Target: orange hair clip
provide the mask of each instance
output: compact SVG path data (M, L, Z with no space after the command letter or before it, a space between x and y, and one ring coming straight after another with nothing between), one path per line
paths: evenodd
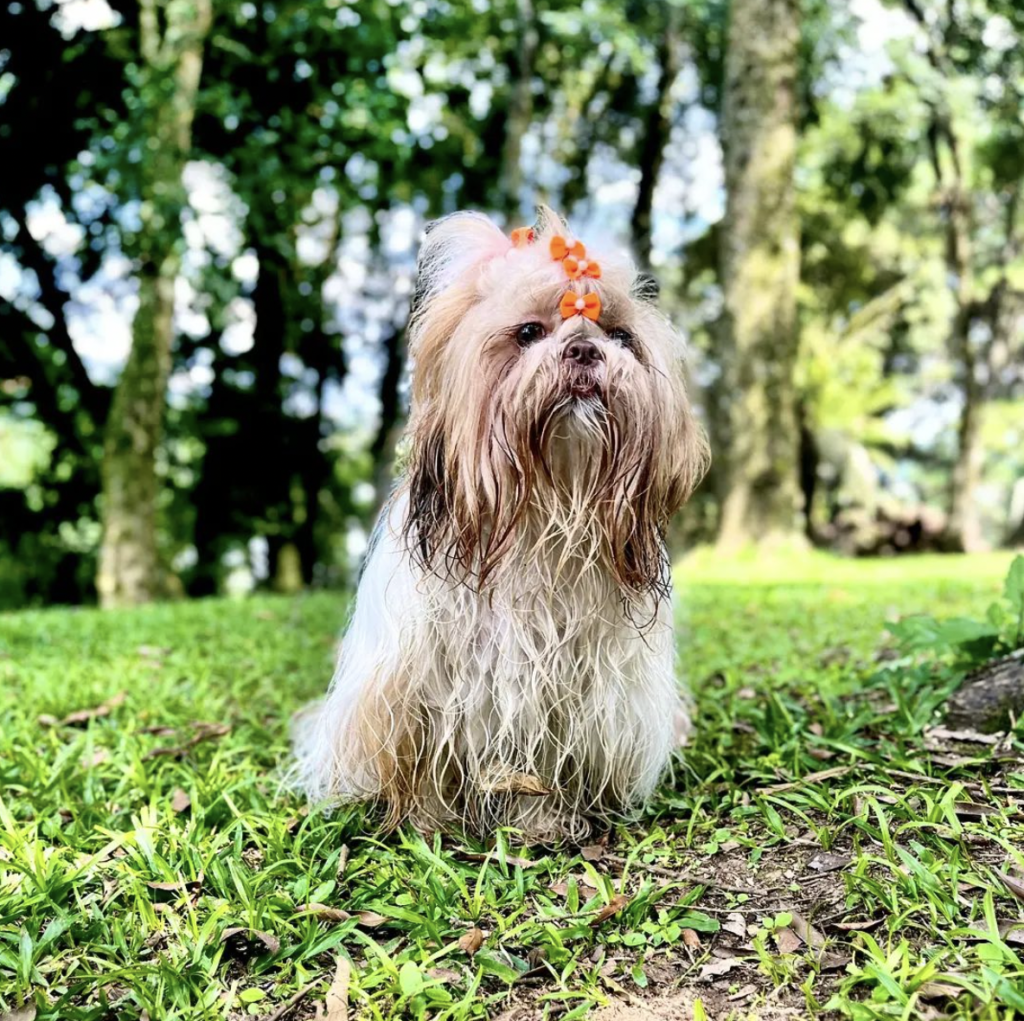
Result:
M581 315L595 322L599 317L601 312L601 304L600 299L596 293L581 294L570 290L563 295L560 304L559 309L563 319L568 319L576 315Z
M596 261L590 261L584 258L577 258L570 255L563 260L563 264L570 279L574 280L583 277L587 277L597 279L601 278L601 269L599 265Z
M570 246L565 237L558 235L554 235L550 241L550 252L553 259L557 261L561 261L571 256L577 259L584 259L586 255L586 249L582 242L576 241Z
M511 231L510 238L515 248L521 248L526 246L535 240L535 236L533 228L529 227L520 227Z

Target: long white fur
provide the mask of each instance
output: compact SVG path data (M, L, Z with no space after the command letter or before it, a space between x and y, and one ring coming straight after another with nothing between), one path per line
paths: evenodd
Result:
M603 535L592 509L600 481L590 449L602 428L602 412L584 403L552 428L552 484L538 489L495 574L482 590L421 566L407 540L408 490L402 484L377 526L327 698L297 720L294 740L302 784L313 802L341 802L384 797L388 756L414 756L420 777L418 793L405 814L423 827L465 825L480 830L503 824L519 827L535 838L584 837L593 821L627 811L651 796L689 722L676 676L671 600L652 595L628 599L604 564ZM485 217L444 220L429 236L420 268L426 301L467 283L493 295L511 263L520 280L526 270L514 261L524 258ZM542 259L525 276L547 279L562 270ZM655 349L656 372L674 371L673 353ZM608 272L629 278L628 267L608 261ZM410 732L416 736L412 746L401 742Z

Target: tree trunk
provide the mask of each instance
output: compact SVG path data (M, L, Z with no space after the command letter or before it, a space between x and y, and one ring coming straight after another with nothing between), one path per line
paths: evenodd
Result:
M522 142L530 126L533 112L533 84L534 68L539 41L539 34L532 0L516 0L517 15L520 43L515 82L507 116L500 183L500 196L503 210L510 221L521 214L521 195L523 180L521 160Z
M664 161L664 153L670 137L672 125L672 109L671 90L682 66L683 48L681 26L682 7L668 6L665 30L658 46L659 76L655 99L646 112L640 160L641 175L632 223L632 239L634 251L642 269L649 270L652 245L652 216L654 195Z
M146 112L149 144L142 164L139 293L139 308L134 321L132 348L113 400L106 427L103 470L103 535L97 581L102 606L134 605L158 598L164 590L157 539L159 490L156 456L162 437L167 380L170 372L175 280L180 266L180 218L185 199L181 173L191 148L191 133L202 64L204 40L211 22L211 0L166 3L158 13L156 0L141 0L139 35L142 76L140 96Z
M799 0L733 0L730 16L722 117L727 202L726 215L720 233L720 259L724 301L723 319L726 409L723 460L724 493L718 545L727 549L769 540L801 541L798 430L794 375L797 352L796 293L799 275L799 242L793 178L796 141L796 84L799 31Z

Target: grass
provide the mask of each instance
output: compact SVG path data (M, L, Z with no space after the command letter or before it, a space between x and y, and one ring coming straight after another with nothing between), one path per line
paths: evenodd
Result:
M856 1019L934 1017L1007 1019L1024 1015L1024 937L1010 926L1023 912L1011 889L1024 868L1024 776L1019 743L956 745L926 731L958 673L951 663L879 657L885 620L905 612L980 613L995 596L1006 562L959 559L847 563L815 559L772 575L761 568L683 566L683 668L696 694L699 732L682 765L643 818L582 849L518 848L513 833L499 833L488 845L405 832L381 839L359 809L312 815L279 784L291 712L323 689L345 603L335 595L200 602L117 613L57 610L0 616L0 1014L30 1003L44 1019L310 1018L320 1009L341 959L350 962L349 1017L584 1017L735 1017L830 1016Z

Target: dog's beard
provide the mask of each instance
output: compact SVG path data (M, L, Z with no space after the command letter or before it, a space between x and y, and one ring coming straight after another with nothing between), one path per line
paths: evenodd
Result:
M445 410L448 428L435 428L423 437L411 483L412 511L408 530L424 566L451 579L481 587L527 560L557 559L566 579L572 576L571 560L579 571L600 565L613 575L627 597L663 596L669 589L663 535L665 517L656 476L665 434L657 412L665 403L651 384L650 371L629 354L587 367L568 367L558 350L506 359L492 374L493 384L479 388L479 404L469 400ZM459 432L463 442L449 448L444 433Z

